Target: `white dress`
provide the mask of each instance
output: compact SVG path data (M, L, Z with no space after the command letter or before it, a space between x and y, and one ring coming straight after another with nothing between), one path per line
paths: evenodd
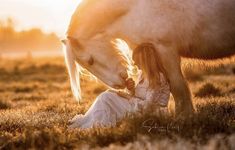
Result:
M149 84L147 80L143 80L143 82L140 82L140 77L137 85L135 89L135 95L130 100L124 99L126 98L121 97L115 93L110 91L106 91L101 94L97 97L95 101L89 109L84 115L77 115L70 121L71 125L70 124L69 128L78 128L85 129L95 127L112 127L116 125L117 121L119 121L123 118L129 113L137 113L146 108L150 104L152 105L153 103L166 110L167 110L168 100L169 102L170 90L169 85L164 76L160 73L160 80L161 86L157 89L150 89Z

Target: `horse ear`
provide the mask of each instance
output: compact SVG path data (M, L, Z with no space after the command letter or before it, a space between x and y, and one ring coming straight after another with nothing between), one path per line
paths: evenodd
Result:
M67 40L65 39L61 40L61 41L65 46L67 44Z

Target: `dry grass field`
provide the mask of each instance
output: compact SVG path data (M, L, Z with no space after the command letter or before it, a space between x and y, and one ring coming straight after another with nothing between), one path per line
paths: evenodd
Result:
M193 96L193 100L196 112L192 118L184 121L174 119L173 115L167 116L157 116L145 111L142 116L135 116L127 118L118 123L118 127L102 129L98 128L84 131L67 129L67 121L73 117L76 113L85 113L88 109L98 94L107 89L105 86L98 82L90 80L87 76L82 78L83 101L79 104L75 101L71 93L67 72L62 58L37 58L39 59L22 60L0 60L0 149L85 149L110 149L117 150L121 149L130 150L137 149L141 150L148 149L168 149L172 150L191 149L231 149L235 150L235 65L225 65L213 68L202 69L199 67L187 67L184 72L188 80ZM169 108L172 113L174 108L174 103L171 97Z

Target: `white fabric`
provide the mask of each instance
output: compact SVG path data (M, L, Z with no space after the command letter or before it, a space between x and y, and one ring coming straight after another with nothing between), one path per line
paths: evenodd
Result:
M169 85L162 73L160 76L160 80L161 86L157 89L150 89L147 79L140 83L140 77L137 85L135 89L135 96L128 100L120 96L113 92L109 91L104 92L97 97L95 101L86 113L85 115L77 115L71 120L71 124L68 128L76 128L78 127L82 129L91 128L97 126L106 127L115 126L117 121L118 121L124 117L130 112L131 113L136 112L140 112L140 110L144 110L149 104L155 104L164 109L167 110L168 100L169 102L170 90Z

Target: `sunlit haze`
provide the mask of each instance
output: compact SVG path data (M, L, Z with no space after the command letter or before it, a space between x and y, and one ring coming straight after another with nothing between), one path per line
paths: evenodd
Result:
M22 29L27 29L35 27L39 27L40 28L46 32L52 32L50 31L56 32L59 36L63 36L65 34L67 26L68 26L70 18L72 14L81 0L0 0L0 20L5 19L9 17L13 18L17 27L17 29L21 30Z

